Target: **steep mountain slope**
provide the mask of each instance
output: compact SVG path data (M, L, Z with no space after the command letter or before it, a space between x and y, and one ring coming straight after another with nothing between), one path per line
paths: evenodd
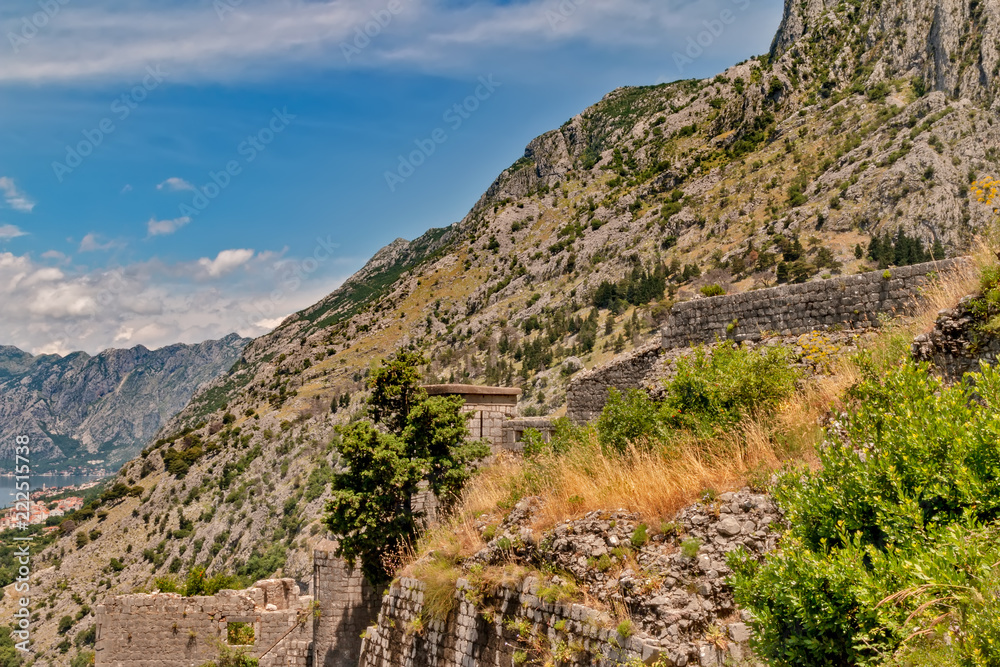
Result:
M308 579L310 545L325 534L319 520L333 461L332 430L358 409L369 364L400 346L412 346L428 355L427 379L516 384L526 390L522 408L529 413L560 411L567 380L580 365L592 366L644 340L676 299L695 298L703 286L741 291L783 280L822 280L824 275L912 261L931 252L957 254L989 223L988 213L968 200L968 184L977 175L1000 171L995 74L1000 5L972 0L914 0L893 4L872 0L838 2L790 1L771 53L736 65L713 79L617 90L564 125L531 141L522 158L501 174L462 221L409 242L396 240L339 290L249 345L231 371L216 380L164 427L160 440L120 471L122 482L145 487L141 498L125 498L104 517L90 519L45 552L51 568L35 572L36 584L50 600L45 617L74 616L81 608L70 592L87 599L150 584L150 575L183 571L196 564L257 574L282 566L285 575ZM40 620L35 636L43 650L60 642L52 620ZM94 529L103 521L102 535L77 549L74 535ZM84 613L73 633L90 622Z
M36 472L48 467L63 469L72 466L87 465L86 460L102 460L98 467L116 467L135 456L167 420L186 405L196 390L232 366L249 340L232 334L223 339L194 345L174 345L151 351L141 346L126 350L108 349L92 357L80 351L63 357L56 355L33 356L13 347L0 347L0 430L6 434L0 446L0 460L13 458L14 435L27 435L31 440Z

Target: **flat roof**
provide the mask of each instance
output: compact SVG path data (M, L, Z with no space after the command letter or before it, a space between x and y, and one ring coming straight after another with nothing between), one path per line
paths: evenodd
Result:
M429 395L443 395L456 394L479 395L519 396L522 392L521 388L503 387L496 387L461 384L439 384L437 385L427 385L423 386Z

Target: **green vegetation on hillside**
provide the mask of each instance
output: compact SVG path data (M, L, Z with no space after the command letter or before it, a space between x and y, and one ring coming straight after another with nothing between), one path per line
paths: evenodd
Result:
M906 363L884 377L871 376L850 392L851 408L828 433L828 442L819 450L820 470L794 470L785 475L775 492L791 526L779 552L760 564L747 556L733 558L737 600L755 614L758 651L775 666L884 664L895 656L917 655L910 664L1000 665L1000 602L996 596L1000 579L1000 407L1000 371L990 367L949 388L922 366Z
M768 347L762 352L751 351L741 347L722 345L710 352L699 348L691 358L679 360L676 375L665 386L665 401L655 402L643 391L632 389L623 394L616 389L610 389L608 400L596 422L598 438L602 445L622 453L641 439L670 443L678 435L697 434L710 437L716 429L730 427L744 419L756 417L761 411L775 410L780 401L793 394L798 373L790 366L788 351L781 347Z
M462 413L464 401L458 396L429 396L420 386L419 367L427 361L415 353L401 351L372 372L369 384L372 392L368 404L371 421L359 421L348 426L337 445L345 471L333 475L332 497L327 506L326 526L339 538L337 553L353 565L358 560L366 577L373 584L385 583L392 575L391 560L400 558L415 542L423 514L412 507L413 497L420 492L422 482L445 508L454 501L471 475L470 464L489 454L489 446L483 442L468 442L467 414Z

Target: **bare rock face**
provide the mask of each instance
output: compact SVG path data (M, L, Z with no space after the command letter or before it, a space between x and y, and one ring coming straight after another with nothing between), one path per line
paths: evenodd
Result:
M151 351L142 346L124 350L110 349L92 357L80 351L66 356L46 355L35 357L13 347L0 347L0 432L5 433L0 443L0 459L13 458L14 435L29 435L36 465L64 466L77 465L87 460L104 459L105 467L113 468L134 456L156 433L168 418L180 410L200 387L228 369L236 362L248 340L233 334L225 338L196 345L174 345Z
M829 57L832 72L866 74L876 81L916 76L929 91L939 91L951 96L985 102L995 107L997 66L1000 61L997 39L1000 35L1000 9L995 3L961 0L908 0L901 2L862 3L858 6L827 0L786 0L783 21L770 50L773 59L797 49L808 51L814 46Z

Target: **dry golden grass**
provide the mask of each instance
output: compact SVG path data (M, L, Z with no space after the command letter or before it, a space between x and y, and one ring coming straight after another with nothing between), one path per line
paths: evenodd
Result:
M482 547L482 539L476 526L477 521L495 521L520 498L530 495L538 497L541 503L533 528L541 532L560 522L599 509L623 509L638 513L650 523L671 516L709 489L721 491L742 485L750 473L773 470L780 466L782 458L775 443L773 426L752 420L742 428L708 442L691 439L665 446L633 447L624 455L605 452L597 441L595 432L588 432L569 452L562 454L545 453L530 461L512 456L502 456L478 474L469 485L456 512L447 524L429 532L424 544L438 550L449 542L466 555ZM800 413L787 420L801 426ZM818 429L813 418L811 430Z
M926 331L932 327L938 312L943 309L954 307L961 298L978 290L980 277L984 268L997 263L997 257L992 248L993 244L983 239L979 239L968 256L969 261L959 265L954 269L939 275L921 296L921 302L917 308L915 316L910 319L908 329L914 333Z
M622 509L638 513L650 524L669 518L709 489L720 492L746 485L752 477L766 477L786 463L817 465L816 447L823 435L822 426L832 409L842 408L845 392L860 381L863 369L853 357L840 357L832 363L832 373L808 382L774 414L746 420L737 427L709 439L681 436L668 443L639 443L624 455L603 451L593 430L580 429L575 445L563 454L545 453L533 460L501 455L472 479L451 518L422 538L418 552L440 551L457 560L482 548L483 542L477 524L497 523L521 497L535 496L541 501L533 529L543 531L593 510ZM914 334L929 329L940 309L952 307L961 297L977 290L982 268L997 261L987 243L980 243L966 264L939 276L924 292L912 318L887 326L867 346L869 358L876 368L888 368L905 355Z

